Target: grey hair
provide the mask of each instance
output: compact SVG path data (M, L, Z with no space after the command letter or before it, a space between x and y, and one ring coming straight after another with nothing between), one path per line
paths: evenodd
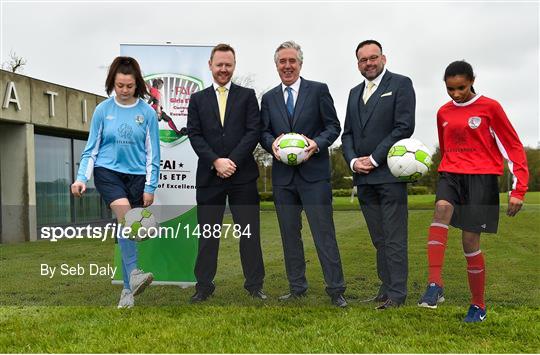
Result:
M291 40L292 41L286 41L279 45L275 52L274 56L274 60L277 65L278 61L278 52L283 49L286 49L291 48L296 50L297 52L297 58L298 60L302 65L303 61L303 53L300 45L295 42Z

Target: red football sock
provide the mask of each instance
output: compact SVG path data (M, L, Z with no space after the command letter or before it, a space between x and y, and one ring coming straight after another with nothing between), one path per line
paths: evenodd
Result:
M444 261L444 257L448 236L448 226L440 223L432 223L429 228L427 252L428 256L428 264L429 270L428 283L435 283L441 287L443 286L442 275L442 269Z
M472 296L471 303L477 305L483 309L485 309L484 293L485 287L485 265L484 258L482 253L479 249L477 252L470 253L465 255L467 262L467 266L468 280L471 293Z

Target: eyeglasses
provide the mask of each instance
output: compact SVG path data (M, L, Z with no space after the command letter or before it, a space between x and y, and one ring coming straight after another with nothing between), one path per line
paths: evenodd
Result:
M373 62L377 61L380 57L379 55L373 55L367 58L362 58L358 60L359 64L364 65L369 62Z

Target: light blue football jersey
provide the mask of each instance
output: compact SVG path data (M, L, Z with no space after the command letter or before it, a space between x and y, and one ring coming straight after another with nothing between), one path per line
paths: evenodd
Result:
M77 176L77 180L85 183L91 178L94 167L101 167L126 174L145 175L146 179L144 191L153 194L158 184L160 160L159 130L156 112L146 103L139 98L133 105L123 105L118 103L113 96L97 105L93 116L88 141L82 156Z

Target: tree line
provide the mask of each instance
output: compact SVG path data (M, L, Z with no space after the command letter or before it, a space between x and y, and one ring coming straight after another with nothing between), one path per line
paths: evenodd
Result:
M352 188L352 173L348 165L344 160L341 146L330 147L331 178L332 188L335 190ZM432 157L433 163L428 173L416 182L409 184L409 190L416 194L427 193L435 193L438 176L437 170L441 160L441 156L439 147L437 147ZM272 156L268 153L258 144L254 152L255 158L259 167L259 172L258 187L260 192L271 192L272 188L272 179L271 174ZM540 191L540 149L525 147L529 171L529 191ZM504 174L499 179L499 186L500 192L505 192L511 190L512 184L512 176L505 161Z

